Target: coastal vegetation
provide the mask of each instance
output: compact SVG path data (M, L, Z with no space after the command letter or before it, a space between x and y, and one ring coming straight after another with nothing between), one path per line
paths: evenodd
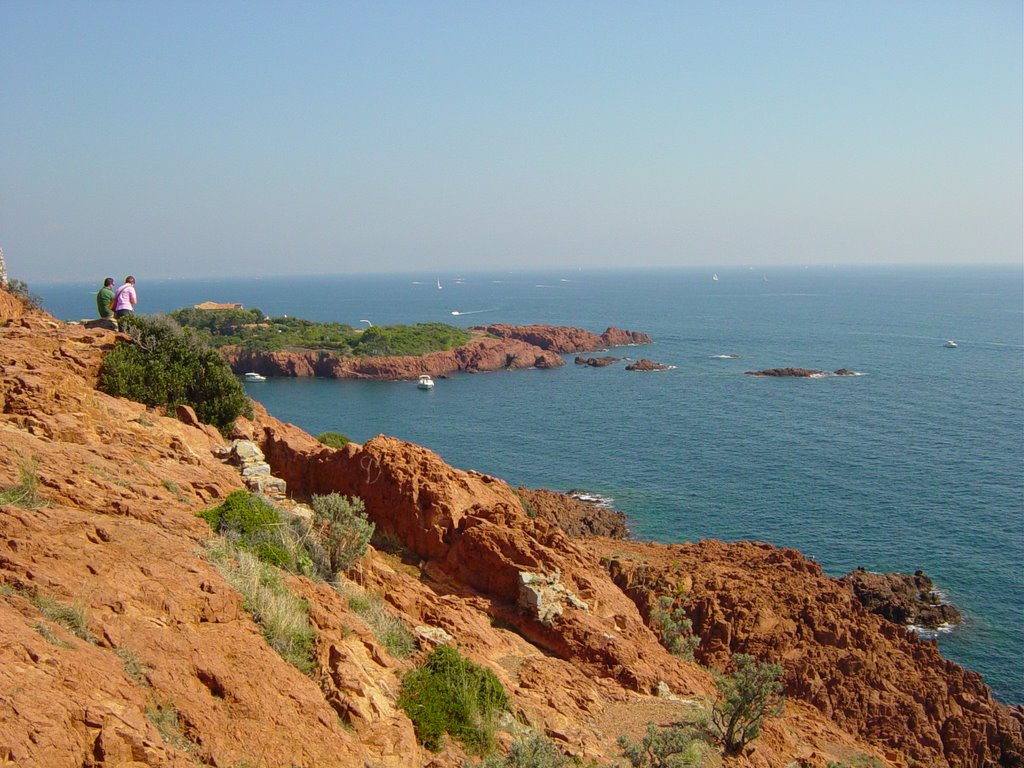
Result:
M460 328L442 323L420 323L412 326L404 325L372 326L364 329L337 322L316 322L294 317L266 317L259 308L249 309L204 310L184 307L172 313L171 317L182 326L195 329L214 347L234 345L248 351L277 351L287 349L325 350L353 356L418 355L454 348L468 342L472 335Z
M736 654L733 658L733 671L728 674L715 674L715 683L718 696L712 711L712 724L715 732L722 743L726 754L737 754L751 741L760 736L760 727L765 717L781 715L784 706L781 678L783 671L781 665L765 662L758 662L749 654Z
M243 597L245 606L262 629L267 642L285 659L303 672L311 673L314 667L312 654L315 633L308 619L309 606L287 588L281 579L280 570L316 578L333 579L365 553L374 527L366 518L362 499L333 494L312 497L313 521L286 513L255 494L240 490L231 493L220 505L198 513L217 535L206 543L209 558L225 578ZM415 650L415 639L410 631L384 608L382 601L353 585L344 589L339 583L339 593L348 598L351 609L364 618L391 653L405 659Z
M324 432L316 436L316 438L319 442L329 447L338 449L343 447L350 441L348 437L341 433L335 432Z
M195 329L182 327L169 316L130 316L128 324L129 341L119 341L104 359L100 374L99 388L110 395L127 398L151 406L161 406L171 410L182 404L192 407L200 421L226 431L239 415L251 415L251 404L242 386L223 359Z
M0 288L6 291L20 301L27 309L34 310L39 310L43 308L43 302L42 298L35 294L31 293L27 284L23 281L16 279L10 279L6 283L0 282Z
M412 721L417 738L423 746L433 751L440 751L445 733L457 739L471 752L483 755L494 750L498 717L509 708L509 700L503 686L494 673L464 658L452 646L442 645L436 648L422 665L409 672L404 678L398 704Z
M632 768L694 768L703 764L704 751L704 742L698 727L690 725L661 728L649 722L645 736L635 743L625 736L619 738L619 745Z

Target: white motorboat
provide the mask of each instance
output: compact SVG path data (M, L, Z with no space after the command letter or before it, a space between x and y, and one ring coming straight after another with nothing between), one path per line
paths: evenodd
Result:
M957 343L953 340L947 340L944 345L947 348L957 348Z
M258 373L254 372L248 372L244 374L244 380L248 382L261 382L266 381L266 377Z
M434 382L429 375L422 375L418 377L417 387L424 390L431 390L434 386Z

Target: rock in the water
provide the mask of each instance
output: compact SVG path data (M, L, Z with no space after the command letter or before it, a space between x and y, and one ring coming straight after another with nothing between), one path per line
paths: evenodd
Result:
M590 358L577 356L574 361L576 365L582 365L594 367L602 367L611 365L622 360L624 358L610 357L606 357Z
M672 366L654 362L648 359L642 359L626 366L626 370L631 371L636 371L645 372L670 370Z
M861 603L869 610L897 624L933 628L946 624L958 624L962 619L955 607L941 601L935 590L932 580L920 570L912 574L886 573L873 573L860 568L841 578L841 582L850 586Z

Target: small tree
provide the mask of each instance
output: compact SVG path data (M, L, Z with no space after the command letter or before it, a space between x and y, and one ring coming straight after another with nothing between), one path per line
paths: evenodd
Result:
M227 429L239 415L251 414L251 404L241 384L233 374L224 359L192 329L183 329L168 316L130 316L128 326L131 342L119 341L104 359L99 381L99 388L109 394L134 400L147 405L163 406L172 411L180 403L193 407L199 420L223 430Z
M735 754L741 751L746 744L758 737L763 719L767 716L778 716L782 711L784 704L780 679L784 670L777 664L757 661L749 654L738 654L733 657L734 671L727 675L716 675L716 684L718 699L712 711L712 724L727 754Z
M332 574L350 567L354 562L365 554L369 541L373 534L375 527L367 518L363 501L357 497L349 497L336 493L324 495L314 495L311 500L311 505L314 512L314 528L325 555L327 569Z

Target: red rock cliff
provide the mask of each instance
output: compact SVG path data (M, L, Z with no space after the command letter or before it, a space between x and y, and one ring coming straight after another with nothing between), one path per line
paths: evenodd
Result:
M423 374L441 376L457 372L483 372L528 368L552 368L565 365L559 354L578 351L589 351L615 345L650 343L650 337L643 333L610 328L601 336L578 328L534 325L522 326L494 325L475 329L477 336L469 342L455 349L417 356L363 357L343 356L329 351L291 350L275 352L254 352L232 347L223 348L222 352L236 373L251 371L273 376L315 376L327 378L388 380L411 379Z

